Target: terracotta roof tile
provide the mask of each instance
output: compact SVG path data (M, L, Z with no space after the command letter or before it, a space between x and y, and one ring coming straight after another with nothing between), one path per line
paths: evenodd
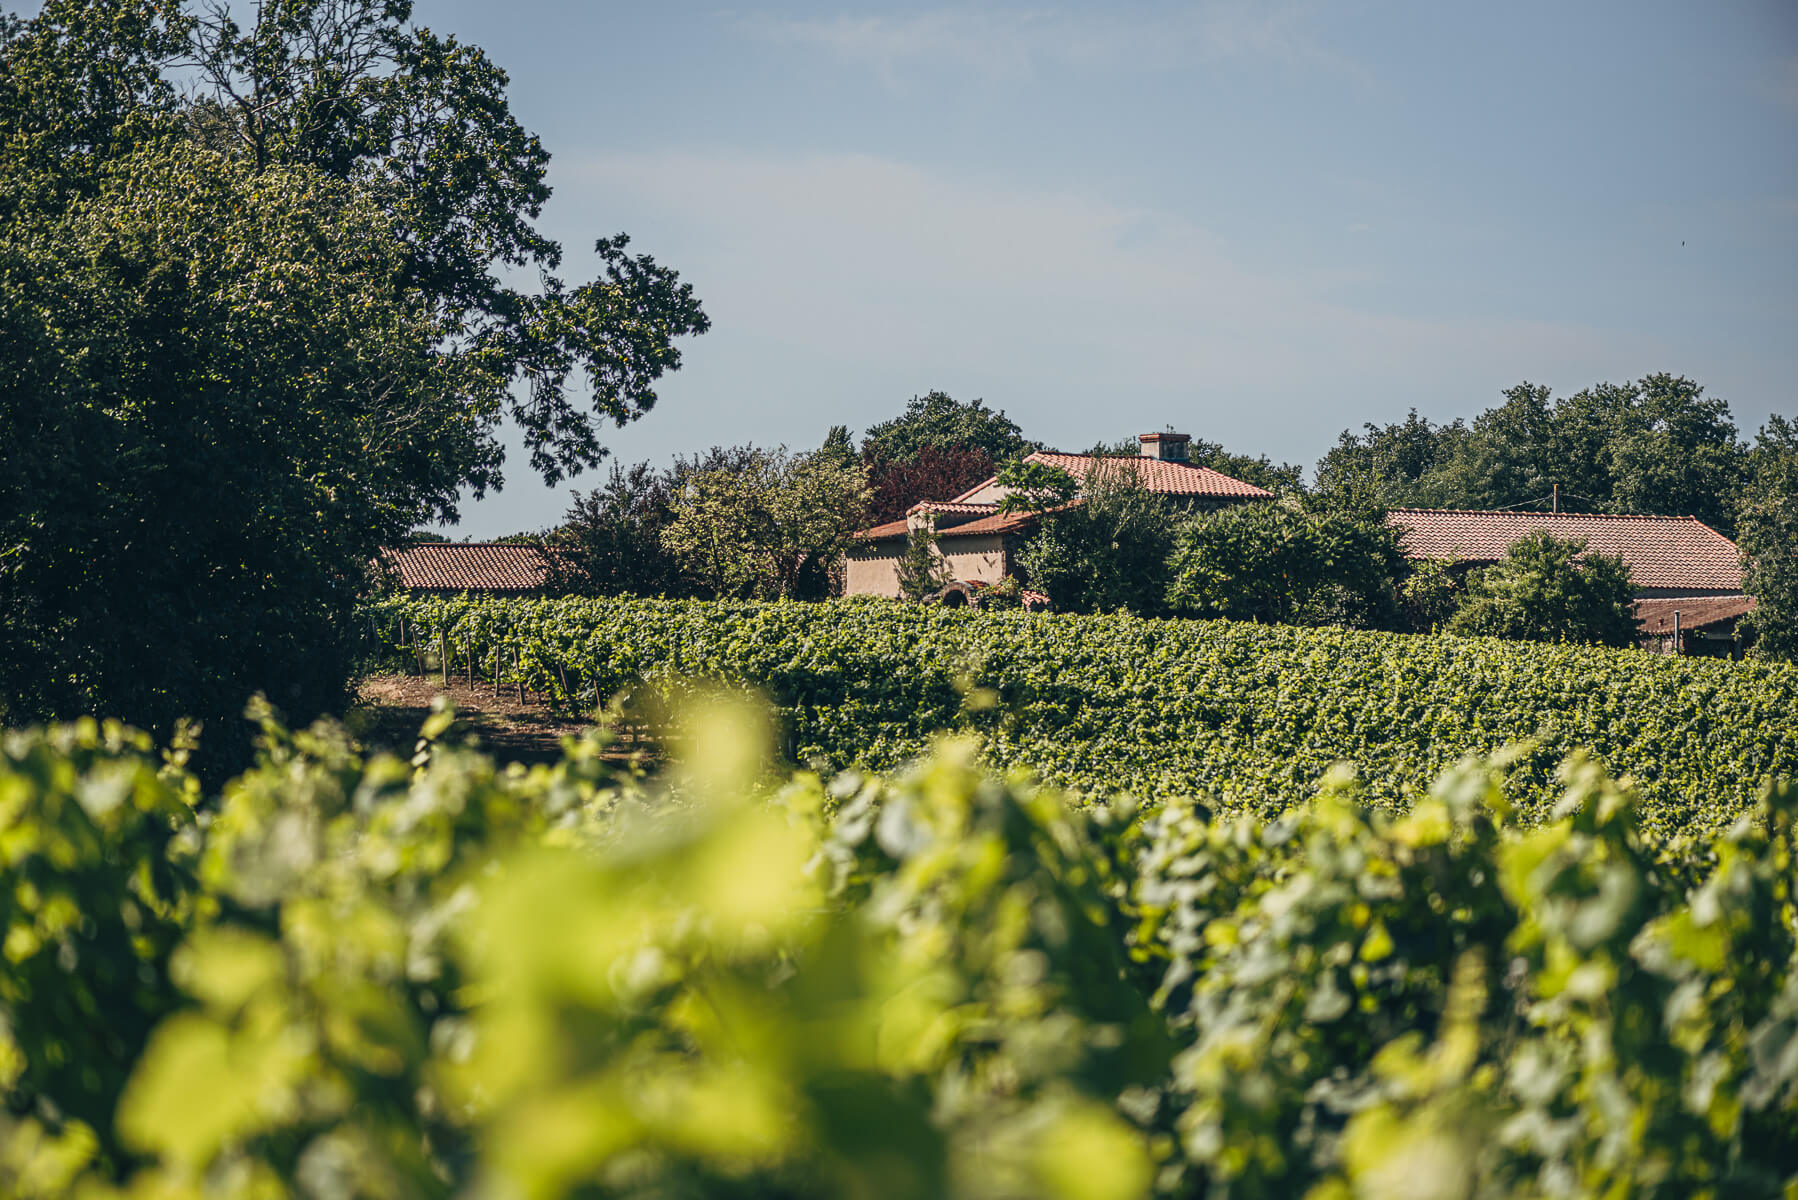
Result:
M1636 601L1634 611L1642 635L1649 636L1673 633L1675 610L1680 614L1679 623L1682 631L1696 630L1738 619L1755 608L1755 598L1744 595L1727 595L1711 597L1650 598Z
M1619 557L1630 567L1633 584L1639 588L1681 588L1740 590L1742 583L1739 554L1735 544L1693 517L1410 509L1393 509L1387 522L1403 532L1402 543L1410 557L1485 562L1501 560L1512 543L1540 529L1560 539L1584 539L1591 551Z
M853 536L855 540L874 541L906 537L908 530L908 521L902 518L898 520L889 522L856 532Z
M1012 532L1033 526L1037 521L1037 513L996 513L989 516L939 531L939 538L948 538Z
M1101 463L1133 464L1145 488L1153 491L1179 495L1248 499L1271 499L1272 492L1205 467L1141 456L1116 455L1110 456L1079 455L1038 452L1029 456L1029 460L1042 462L1061 468L1080 480Z
M940 539L1017 531L1031 526L1036 522L1039 514L1027 512L1011 513L1000 512L998 504L970 504L945 502L942 507L957 514L982 514L969 521L951 525L938 525L937 531ZM872 541L902 538L908 533L908 521L901 519L860 531L854 535L857 540ZM913 511L937 508L936 502L925 502L913 507ZM1056 511L1082 502L1077 500L1048 511Z
M1014 532L1034 526L1042 514L1037 512L1023 512L1007 513L995 511L993 515L939 531L939 538L947 538L985 534ZM1044 513L1064 511L1082 504L1083 500L1076 498L1068 503L1043 510Z
M1174 495L1236 499L1267 499L1273 497L1271 492L1208 468L1142 456L1120 455L1098 456L1044 452L1031 453L1026 460L1045 463L1063 469L1080 481L1099 463L1121 462L1136 465L1141 482L1148 490ZM961 503L964 497L977 494L998 482L994 476L964 491L952 502Z
M541 553L534 546L496 543L423 543L404 550L383 551L383 561L396 572L400 586L408 590L510 592L535 591L544 585L548 567Z
M926 500L917 502L909 508L907 514L926 511L941 514L967 514L986 515L996 512L999 506L995 503L970 503L950 501L936 501Z

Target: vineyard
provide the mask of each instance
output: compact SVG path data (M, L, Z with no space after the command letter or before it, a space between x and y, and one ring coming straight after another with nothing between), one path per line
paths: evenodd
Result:
M1545 817L1557 794L1556 766L1579 749L1641 789L1647 824L1666 832L1717 833L1757 798L1767 778L1798 776L1798 671L1788 666L1704 661L1582 647L1228 623L953 610L853 601L817 605L645 600L487 600L462 598L391 600L365 610L366 625L389 657L525 689L585 709L619 694L675 693L694 679L751 684L774 704L791 759L824 767L890 770L921 752L943 731L978 731L992 766L1026 766L1050 782L1080 794L1201 795L1270 813L1308 797L1339 760L1353 764L1374 802L1398 805L1466 755L1504 756L1508 794L1531 818Z
M683 714L670 767L650 780L607 766L596 735L551 767L505 771L469 750L431 744L451 723L433 716L414 762L363 755L330 724L290 735L263 712L261 764L213 797L139 734L89 722L0 738L0 894L7 968L0 975L0 1194L23 1197L751 1197L985 1200L1292 1197L1778 1196L1798 1186L1798 995L1793 918L1798 788L1775 788L1716 839L1664 841L1639 824L1637 796L1579 757L1564 765L1547 818L1524 826L1486 764L1449 771L1401 817L1378 808L1341 772L1276 821L1180 801L1073 806L1052 790L986 772L970 740L950 740L894 778L775 773L768 726L717 699Z

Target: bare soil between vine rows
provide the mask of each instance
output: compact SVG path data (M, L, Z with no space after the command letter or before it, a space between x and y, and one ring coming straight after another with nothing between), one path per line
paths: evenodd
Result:
M452 678L447 688L435 674L424 677L398 673L367 675L357 683L355 704L348 723L369 752L384 751L404 756L413 753L419 730L437 697L446 696L459 716L443 740L472 743L501 762L552 763L562 757L561 738L580 734L594 727L594 721L553 707L534 695L521 703L516 687L502 687L497 693L490 683ZM656 745L641 730L620 728L618 741L609 748L606 757L652 764L659 756Z

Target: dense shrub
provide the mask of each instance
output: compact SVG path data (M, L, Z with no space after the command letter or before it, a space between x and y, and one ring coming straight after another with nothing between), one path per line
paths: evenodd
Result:
M1305 625L1337 625L1355 628L1393 628L1398 620L1398 587L1407 570L1398 535L1378 512L1317 511L1293 502L1241 505L1191 518L1179 528L1168 563L1167 610L1178 615Z
M1561 540L1539 530L1512 544L1504 560L1468 574L1466 594L1446 628L1449 632L1550 642L1569 641L1624 647L1632 646L1637 638L1629 567L1619 557L1587 552L1583 539Z
M1074 480L1058 468L1035 462L1015 463L1001 482L1018 482L1038 496L1032 503L1048 508L1040 517L1040 528L1020 550L1018 560L1028 587L1048 595L1057 610L1082 613L1127 611L1146 616L1160 615L1165 610L1169 554L1173 545L1173 520L1167 497L1150 490L1139 475L1141 458L1110 457L1098 460L1079 483L1079 502L1065 506L1055 489L1054 476L1061 476L1071 488ZM1032 474L1050 486L1031 486Z
M516 651L528 686L589 706L619 692L674 685L685 676L714 677L753 684L773 699L795 760L887 769L924 750L932 734L973 724L987 736L992 763L1027 765L1059 784L1095 794L1129 790L1145 796L1216 793L1276 806L1306 798L1338 760L1353 762L1376 802L1400 802L1466 753L1491 754L1517 743L1508 785L1520 806L1541 815L1559 794L1553 768L1573 749L1588 748L1614 773L1631 775L1645 796L1647 821L1671 829L1721 829L1754 798L1769 775L1798 775L1798 670L1778 664L1737 664L1563 645L1110 616L943 611L876 602L768 605L657 601L494 601L446 599L391 602L368 610L369 624L393 645L402 631L435 647L441 634L458 672L472 659L485 677L499 647L509 680ZM971 685L989 690L995 703L971 715L963 703Z
M1637 825L1637 797L1576 757L1548 822L1523 829L1488 767L1462 763L1401 818L1370 808L1343 774L1278 822L1179 802L1070 809L1055 792L981 772L968 743L949 743L896 778L773 776L755 717L714 702L669 734L680 758L657 783L615 773L588 739L553 766L501 772L478 754L429 744L449 723L434 716L415 762L363 757L330 725L289 736L265 718L261 762L190 819L194 785L123 729L13 732L0 745L0 844L7 848L7 955L34 963L0 994L0 1048L9 1102L0 1120L0 1192L22 1196L780 1196L953 1197L1775 1195L1798 1186L1798 998L1792 904L1798 790L1779 789L1708 844L1669 844ZM138 980L99 991L82 965L95 950ZM94 862L134 863L125 898ZM117 1028L152 1030L145 1045L107 1042Z

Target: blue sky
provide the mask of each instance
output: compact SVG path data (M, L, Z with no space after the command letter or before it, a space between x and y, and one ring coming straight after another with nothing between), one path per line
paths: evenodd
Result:
M932 387L1005 409L1035 438L1079 446L1169 424L1239 449L1311 465L1345 427L1401 419L1410 406L1437 420L1478 411L1525 378L1563 391L1663 370L1690 375L1730 402L1746 433L1773 411L1798 412L1798 8L1788 4L1164 4L1051 7L597 5L420 0L418 20L480 44L513 75L514 109L555 154L547 229L566 240L575 276L594 236L619 229L693 282L715 321L649 416L610 439L619 458L657 460L717 443L815 445L833 422L861 430ZM459 533L483 536L554 523L568 491L538 487L518 462L502 494L468 506Z
M591 274L593 238L620 230L693 283L714 321L647 417L609 438L619 459L661 461L717 443L816 445L834 422L860 431L932 387L1007 410L1032 437L1072 447L1166 426L1309 467L1345 427L1401 419L1411 406L1437 420L1478 412L1523 379L1568 391L1663 370L1689 375L1729 402L1747 435L1771 412L1798 413L1798 7L1785 0L1655 3L1248 2L1056 6L614 3L417 0L416 21L480 45L511 74L514 112L554 154L545 229L565 242L569 280ZM552 525L594 473L547 490L515 453L504 492L466 507L458 535L486 536Z

